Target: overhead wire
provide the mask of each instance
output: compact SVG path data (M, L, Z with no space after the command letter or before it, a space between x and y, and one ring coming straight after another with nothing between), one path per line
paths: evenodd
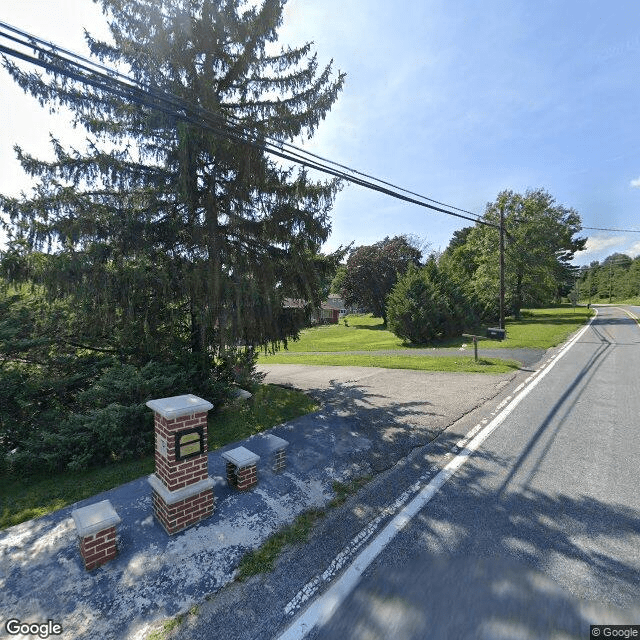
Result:
M161 112L165 114L210 131L215 134L258 149L287 161L296 163L352 183L416 205L476 223L494 227L500 226L482 219L477 214L436 200L375 177L296 146L285 141L277 140L250 130L242 120L234 116L224 116L210 112L179 97L136 80L116 70L110 68L0 21L0 36L35 52L39 57L0 44L0 52L70 78L74 81L90 85L97 89Z
M640 233L640 230L639 230L608 228L586 227L582 227L582 229L591 230L606 231L610 232L629 233Z
M481 219L478 214L437 200L410 190L307 150L302 149L289 142L254 133L252 138L244 120L231 114L222 115L213 113L172 94L132 78L116 70L4 22L0 20L0 37L33 50L46 57L57 58L65 67L0 44L0 51L8 55L66 76L74 80L163 113L208 130L218 135L258 149L287 161L293 162L383 194L446 214L476 223L498 228L498 224ZM582 226L582 229L623 233L640 233L640 230L591 227ZM75 71L68 69L69 65L75 67ZM147 100L150 95L156 102Z
M276 141L266 136L270 141L294 151L303 151L306 155L330 164L354 174L370 179L413 196L418 197L442 206L479 218L478 214L459 207L454 206L420 194L381 179L315 153L307 150L301 150L297 147L285 141ZM74 52L64 48L0 21L0 27L6 28L15 33L21 33L30 40L50 47L52 53L59 51L72 58L76 59L84 69L89 69L88 65L105 73L111 77L119 78L125 81L131 81L131 78L117 71ZM237 126L244 126L243 120L232 114L227 114L225 118L235 121ZM154 88L141 82L136 83L152 93ZM22 44L27 44L13 37L9 38ZM169 94L164 94L168 97L174 97Z

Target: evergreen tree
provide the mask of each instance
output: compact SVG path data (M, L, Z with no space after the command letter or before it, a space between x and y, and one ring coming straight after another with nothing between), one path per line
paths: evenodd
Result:
M66 106L89 136L86 150L66 150L58 140L52 140L55 160L44 162L16 149L24 170L40 180L31 197L0 198L0 205L13 221L11 240L3 261L5 274L15 280L31 279L44 285L50 299L68 295L73 309L68 328L74 339L88 347L117 351L121 358L139 364L155 360L195 359L206 376L213 356L238 343L273 347L297 333L300 319L287 315L282 304L284 296L317 301L329 262L318 253L330 230L329 213L338 185L336 181L315 182L303 170L284 166L259 149L234 142L195 125L56 74L43 76L5 60L4 65L16 81L43 104ZM126 71L138 80L223 118L234 118L255 134L285 141L311 135L335 102L345 77L332 71L332 64L319 69L310 44L295 48L275 48L285 0L264 0L257 7L240 0L101 0L102 9L109 20L112 42L101 42L86 35L91 52L100 62Z
M405 274L399 278L388 297L387 311L390 330L405 341L415 344L424 344L436 339L461 335L464 330L471 330L476 326L478 319L474 312L474 305L466 297L462 288L451 279L446 270L440 268L433 255L424 267L418 268L411 263Z

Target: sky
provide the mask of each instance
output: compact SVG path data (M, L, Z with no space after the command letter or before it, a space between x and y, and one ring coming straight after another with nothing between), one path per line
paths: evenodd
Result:
M442 202L480 214L502 190L546 189L558 202L579 212L584 226L640 231L640 130L638 114L640 103L640 5L636 0L603 2L588 0L455 0L289 0L279 42L293 47L312 40L320 64L333 60L335 69L347 73L344 90L312 140L303 142L305 149ZM323 250L331 251L348 244L371 244L389 236L408 233L433 250L445 250L454 231L472 223L383 196L358 186L346 185L337 197L331 216L332 233ZM0 69L0 193L16 194L30 185L15 159L14 144L39 157L50 156L49 132L72 144L80 134L70 128L68 114L51 114L16 86L4 69ZM86 55L82 29L100 36L107 34L103 16L91 0L2 0L0 20ZM640 234L585 229L581 235L588 238L586 251L577 254L575 264L586 264L617 252L640 256Z

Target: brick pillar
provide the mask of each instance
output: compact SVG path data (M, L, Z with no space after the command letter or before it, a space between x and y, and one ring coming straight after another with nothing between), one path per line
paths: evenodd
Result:
M257 463L261 457L243 447L238 447L221 454L226 463L226 474L229 485L240 490L246 490L256 485L258 480L257 475Z
M257 465L253 464L237 469L236 474L237 485L238 490L247 490L257 484Z
M159 522L170 535L180 531L210 516L214 510L213 481L208 474L207 412L212 408L213 404L190 394L148 401L146 405L154 411L155 433L155 456L156 472L149 477L149 482L152 487L154 511Z
M283 470L286 466L286 449L289 445L288 441L272 434L270 434L266 437L267 441L267 449L270 454L273 472L277 473Z
M117 553L116 538L116 526L121 520L108 499L79 509L73 510L71 515L75 523L79 539L80 551L86 569L91 570L98 567L116 557Z
M283 470L286 466L286 448L282 448L277 450L273 454L273 459L272 470L276 473Z

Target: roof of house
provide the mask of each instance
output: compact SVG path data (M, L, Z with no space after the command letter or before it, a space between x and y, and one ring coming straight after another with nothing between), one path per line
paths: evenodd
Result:
M308 304L307 302L301 299L285 298L283 301L283 308L287 308L304 309ZM337 306L329 301L325 301L320 304L320 309L327 310L340 310L340 306Z

